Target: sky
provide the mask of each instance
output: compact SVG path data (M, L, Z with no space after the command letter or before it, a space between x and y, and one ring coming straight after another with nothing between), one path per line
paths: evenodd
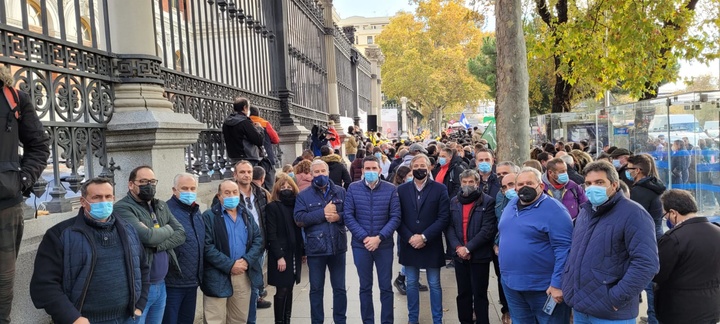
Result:
M408 0L334 0L333 4L341 18L346 18L352 16L377 17L380 16L392 16L399 11L403 10L413 12L416 6L408 4ZM681 66L679 78L675 83L666 85L665 87L676 89L682 89L686 87L684 80L701 75L710 74L717 79L720 75L720 68L719 64L720 60L710 61L709 65L703 64L696 62L680 61ZM489 16L488 22L483 29L486 31L494 31L494 19Z

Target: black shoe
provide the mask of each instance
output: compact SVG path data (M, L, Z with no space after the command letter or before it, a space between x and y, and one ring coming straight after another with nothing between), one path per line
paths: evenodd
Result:
M407 294L406 290L405 277L406 276L399 275L398 276L394 281L393 284L394 286L402 296Z
M263 298L267 297L268 292L266 291L268 290L264 289L260 291L259 296L259 297Z
M427 285L422 284L418 282L418 290L421 291L428 291L429 289Z
M272 303L263 299L264 298L259 298L257 301L257 308L259 309L263 309L270 308L272 305Z

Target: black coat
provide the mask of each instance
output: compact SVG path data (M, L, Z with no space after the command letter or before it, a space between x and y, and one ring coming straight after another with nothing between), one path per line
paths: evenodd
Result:
M716 224L710 223L706 217L695 217L683 222L664 234L659 241L659 248L660 270L653 280L656 284L655 289L655 308L658 320L665 324L700 323L717 323L720 319L720 252L720 227Z
M585 179L579 172L572 167L567 168L569 178L578 185L583 186Z
M497 218L495 214L495 199L485 194L481 194L479 199L475 201L473 206L470 212L466 231L467 239L467 244L464 243L465 234L463 232L463 206L457 196L452 198L450 207L451 217L450 224L445 232L449 243L449 249L453 256L456 256L456 260L463 261L456 255L456 248L459 246L466 246L471 254L471 262L476 263L488 263L492 260L494 255L493 248L495 237L498 232L498 225Z
M450 202L445 186L428 178L424 188L418 193L414 181L400 185L397 190L400 199L401 211L401 223L398 229L399 239L398 238L399 264L424 268L439 268L445 265L445 251L443 245L442 233L447 228L450 218L449 212ZM408 242L414 234L424 234L427 240L426 245L420 249L413 248Z
M663 211L662 204L660 200L660 196L666 189L665 185L655 177L651 176L640 180L633 185L630 190L630 199L641 205L652 217L657 227L662 225Z
M222 127L222 131L226 145L227 154L229 158L236 160L242 159L258 162L261 158L260 153L260 149L263 145L264 140L262 130L255 127L250 119L245 115L234 112L225 119Z
M291 287L295 284L300 282L302 265L302 257L304 254L304 244L302 236L301 228L297 226L294 220L293 215L294 206L289 206L279 201L275 201L268 204L265 209L267 230L266 234L266 238L268 254L268 266L267 270L268 278L268 284L276 287L285 288ZM286 270L282 272L278 271L277 265L280 258L284 258L286 262Z
M333 154L320 158L328 164L329 172L329 177L333 182L333 183L346 189L347 189L352 181L350 174L344 162L340 156L336 154Z

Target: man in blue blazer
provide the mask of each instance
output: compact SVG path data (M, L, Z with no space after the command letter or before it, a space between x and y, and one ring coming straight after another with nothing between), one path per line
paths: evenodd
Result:
M450 203L447 188L442 184L429 179L428 172L431 165L428 157L423 154L417 154L411 161L410 166L413 173L414 180L398 187L401 210L401 223L398 229L400 238L399 243L400 258L399 262L406 267L408 317L410 323L418 323L419 303L418 276L421 268L426 269L428 283L430 287L431 311L434 324L442 324L442 293L440 279L440 268L445 265L445 251L443 245L442 234L449 224L449 211Z

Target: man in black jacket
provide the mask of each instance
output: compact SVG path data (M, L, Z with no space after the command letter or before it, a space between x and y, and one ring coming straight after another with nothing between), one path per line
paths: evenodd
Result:
M249 119L250 109L249 101L245 98L236 98L233 105L234 112L227 117L224 122L222 128L223 135L225 140L227 153L232 163L244 160L251 162L253 166L258 165L262 157L260 155L261 149L264 140L263 135L264 129L259 124L255 124Z
M2 88L0 102L0 323L9 323L13 294L13 286L16 260L19 252L19 247L22 240L24 224L22 207L23 203L23 195L29 195L33 185L41 175L46 166L49 155L49 138L45 133L43 127L36 114L32 101L27 93L13 89L14 80L9 69L0 68L0 87ZM21 157L18 153L21 142L24 153Z
M133 323L136 318L142 315L148 299L150 266L146 261L144 249L133 226L114 214L113 209L113 188L108 179L95 178L83 184L81 188L80 209L77 216L57 224L47 231L38 247L34 270L30 284L30 296L35 306L46 311L56 324L77 323Z

